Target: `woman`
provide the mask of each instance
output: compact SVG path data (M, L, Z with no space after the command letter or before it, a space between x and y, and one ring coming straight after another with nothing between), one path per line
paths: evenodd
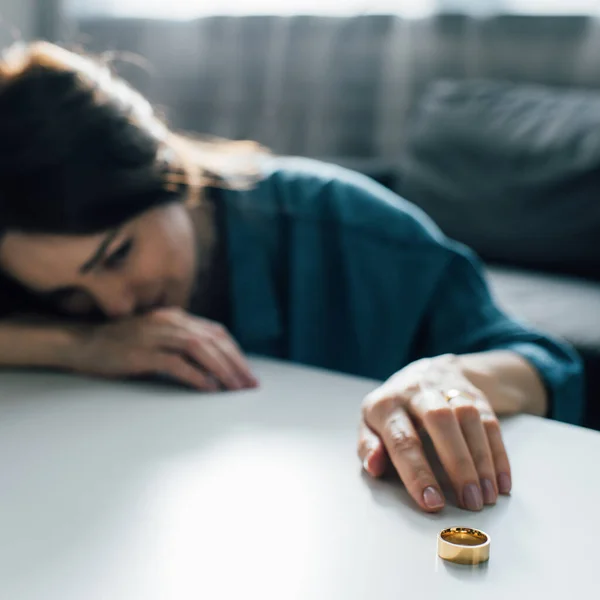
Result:
M221 143L201 144L169 131L143 98L99 64L46 43L11 49L0 69L0 266L3 272L4 318L0 323L0 364L7 366L42 366L110 377L163 374L201 390L250 388L258 385L241 351L282 358L386 381L363 401L358 450L366 472L377 478L391 463L417 504L425 511L439 511L445 498L424 454L417 430L423 428L430 436L462 507L476 511L512 490L510 470L496 415L525 412L575 422L580 418L583 400L580 362L570 348L508 318L493 304L476 259L468 249L446 238L418 209L366 178L340 168L307 160L268 157L255 146Z

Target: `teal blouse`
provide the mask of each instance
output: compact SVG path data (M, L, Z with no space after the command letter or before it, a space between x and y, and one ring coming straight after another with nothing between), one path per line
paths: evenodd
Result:
M447 238L421 210L368 178L336 166L299 158L270 158L265 161L263 179L250 190L220 190L219 197L224 217L230 303L230 330L246 352L382 380L416 359L448 353L460 354L502 349L518 353L537 367L551 397L553 418L574 424L581 421L584 403L582 365L573 348L505 315L491 297L478 258L466 247Z

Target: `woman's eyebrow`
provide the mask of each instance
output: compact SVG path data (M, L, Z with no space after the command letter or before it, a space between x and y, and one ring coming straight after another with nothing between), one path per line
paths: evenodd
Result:
M119 232L119 229L117 228L108 233L106 237L100 244L93 256L81 266L79 270L81 274L86 274L91 270L100 262L104 259L107 249L111 242L112 242Z

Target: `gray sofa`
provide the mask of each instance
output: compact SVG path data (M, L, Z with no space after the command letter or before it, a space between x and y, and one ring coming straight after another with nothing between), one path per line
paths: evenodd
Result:
M489 280L501 304L512 313L572 342L585 357L588 388L587 426L600 428L600 185L600 41L599 21L580 17L543 17L501 16L485 19L453 14L413 22L384 14L349 18L291 17L216 17L187 22L97 19L78 22L78 36L90 50L124 50L142 54L153 68L147 73L137 65L119 64L117 69L164 108L175 127L234 138L258 139L278 153L304 155L329 160L361 170L425 208L448 234L474 247L489 264Z

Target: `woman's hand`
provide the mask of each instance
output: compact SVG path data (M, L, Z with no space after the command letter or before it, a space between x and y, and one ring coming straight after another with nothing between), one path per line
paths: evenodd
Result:
M451 481L460 505L469 510L481 510L484 504L495 504L498 493L509 494L511 487L510 467L498 420L485 395L464 376L456 357L444 356L415 363L398 372L380 387L366 397L363 403L358 450L366 472L375 477L382 475L390 461L400 476L410 494L422 509L429 512L439 511L445 503L443 494L426 457L418 430L423 429L430 437L436 452Z
M96 326L84 334L84 343L78 347L77 356L71 361L76 371L110 377L139 376L153 374L165 374L199 390L215 391L222 387L232 390L255 387L258 383L240 349L223 326L215 322L193 316L180 309L166 308L138 316Z

